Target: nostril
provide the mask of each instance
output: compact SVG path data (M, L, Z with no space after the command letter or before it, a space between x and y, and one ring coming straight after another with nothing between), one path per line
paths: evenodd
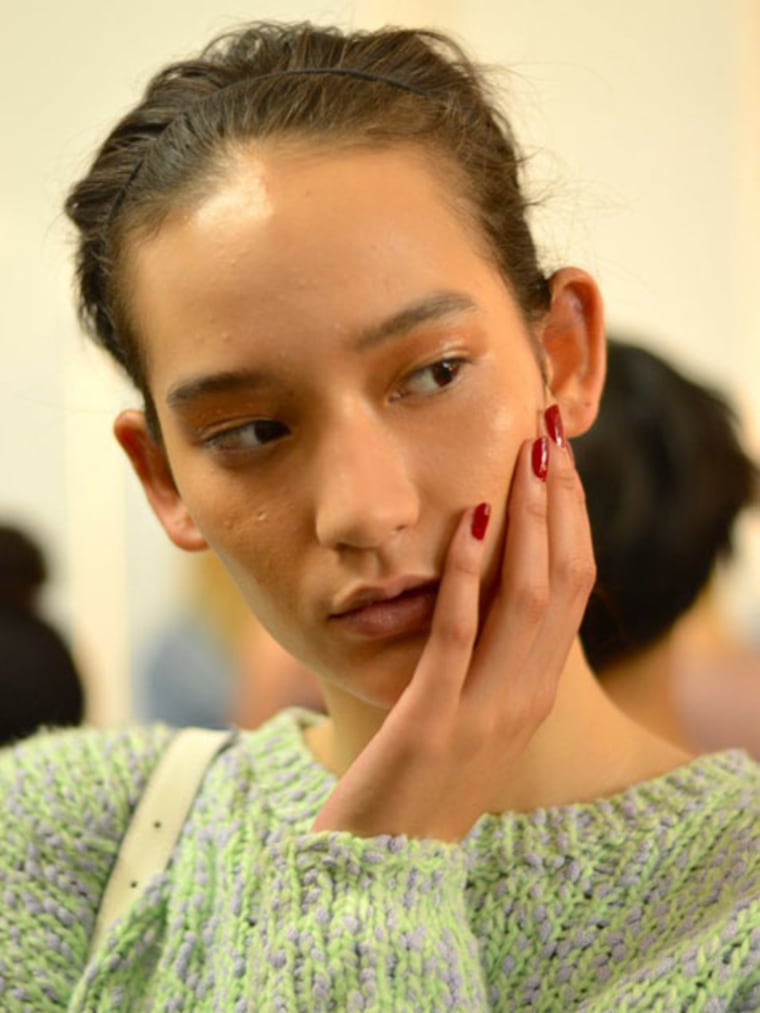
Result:
M403 504L381 506L377 501L366 503L354 500L353 504L344 499L331 510L322 509L317 519L317 537L321 543L330 547L347 547L368 550L379 548L405 532L415 521L416 513Z
M379 430L376 420L364 425L353 414L349 426L342 431L342 439L330 439L330 447L323 445L314 485L317 537L320 543L332 548L347 547L367 550L376 549L416 523L418 511L418 493L407 468L406 456L395 435Z

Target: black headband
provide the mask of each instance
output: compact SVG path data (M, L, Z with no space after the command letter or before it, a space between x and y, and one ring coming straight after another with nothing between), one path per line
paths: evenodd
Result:
M392 87L412 93L428 99L433 97L431 93L413 84L377 73L346 67L310 67L276 70L234 82L218 90L215 94L237 86L254 85L260 81L282 77L312 75L338 75L367 81L384 83ZM140 171L147 153L147 151L137 162L115 197L104 225L104 233L107 234L114 219L122 205L129 188ZM183 110L178 116L185 115Z
M383 83L396 88L414 93L423 97L430 98L431 96L428 91L410 83L395 78L372 72L346 67L310 67L278 70L266 73L247 79L246 83L254 83L258 81L279 77L305 75L318 75L325 74L346 76L364 80Z

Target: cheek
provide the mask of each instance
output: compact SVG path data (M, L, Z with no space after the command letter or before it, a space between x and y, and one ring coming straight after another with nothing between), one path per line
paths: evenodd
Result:
M250 609L272 636L292 651L298 651L299 645L294 639L293 621L298 617L298 592L301 574L293 548L292 539L278 530L266 520L252 521L243 519L227 532L215 532L215 536L206 536L210 546L217 555L239 589Z
M240 474L219 472L211 469L182 467L180 462L175 471L175 480L184 504L212 550L220 559L249 602L264 589L286 586L293 579L294 561L289 523L292 507L272 496L263 493L256 483L242 480Z
M492 509L483 585L487 589L495 586L501 566L501 555L506 531L508 502L517 458L523 443L539 434L538 408L535 399L528 397L516 398L513 393L489 400L490 411L482 412L476 445L471 446L469 457L462 457L460 475L461 488L469 491L469 506L481 499L491 503ZM485 606L489 599L486 591Z
M207 523L200 525L212 549L220 558L249 600L254 596L258 597L262 592L269 593L280 585L287 586L294 570L293 555L289 548L289 539L281 531L277 521L277 514L262 507L253 506L249 511L243 508L239 512L227 509L225 518L217 524L207 518Z
M535 402L524 396L519 399L510 391L479 398L464 411L459 413L445 440L434 440L431 445L436 448L433 457L433 465L452 487L468 491L467 506L473 496L489 500L496 508L504 499L510 484L520 446L537 432L537 415Z
M506 406L499 405L489 413L484 429L482 444L483 466L493 478L509 485L521 443L531 434L531 428L535 426L534 413L527 404Z

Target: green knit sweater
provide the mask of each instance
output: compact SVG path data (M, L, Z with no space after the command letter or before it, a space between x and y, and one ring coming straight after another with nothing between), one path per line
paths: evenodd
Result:
M21 1011L292 1011L571 1011L760 1011L760 879L758 857L759 780L757 767L743 752L716 753L610 799L523 814L485 815L461 845L389 836L360 840L345 833L309 834L310 825L335 780L309 755L300 728L316 718L303 711L289 711L254 733L242 734L209 769L166 874L157 876L88 965L88 944L98 906L129 817L171 731L162 727L108 733L90 730L44 735L0 753L0 899L0 1011Z

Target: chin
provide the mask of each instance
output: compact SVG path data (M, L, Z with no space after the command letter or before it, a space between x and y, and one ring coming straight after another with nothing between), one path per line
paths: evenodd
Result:
M371 651L361 651L361 657L341 665L339 673L334 668L324 676L330 683L365 703L380 710L390 711L412 680L429 634L425 634L380 647L374 646Z

